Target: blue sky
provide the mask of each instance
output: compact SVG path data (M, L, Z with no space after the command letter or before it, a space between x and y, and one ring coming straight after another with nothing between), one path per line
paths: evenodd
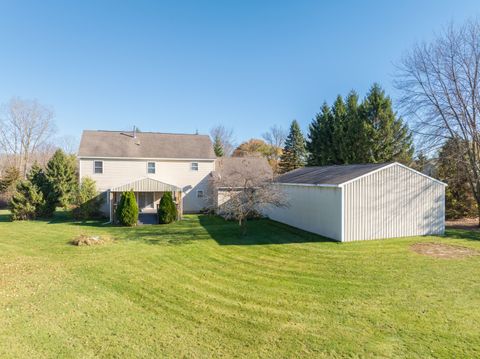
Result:
M13 96L38 100L54 108L59 135L80 136L82 129L129 129L135 124L143 131L206 133L217 123L234 129L237 141L258 136L275 123L286 128L292 119L298 119L304 130L325 100L331 102L338 93L343 94L354 88L362 97L373 82L378 82L395 98L392 80L394 65L415 42L430 38L450 21L460 22L479 13L480 4L476 1L201 1L0 1L0 103L5 103Z

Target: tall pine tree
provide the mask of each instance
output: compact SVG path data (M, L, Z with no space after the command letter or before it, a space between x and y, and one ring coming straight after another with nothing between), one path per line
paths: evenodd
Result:
M215 155L218 157L223 157L224 155L223 147L221 141L220 136L216 135L214 139L213 147Z
M315 118L309 128L308 141L309 158L308 165L315 166L338 164L373 163L397 161L408 164L411 162L413 154L412 136L408 128L393 110L391 101L379 85L374 84L363 102L358 105L358 95L352 90L344 101L339 95L332 107L324 104L320 112Z
M295 119L291 124L289 134L286 139L282 155L280 161L280 172L283 173L305 166L307 152L306 147L305 140L302 133L298 123Z
M77 179L75 161L73 157L66 155L63 151L59 149L54 154L47 164L46 169L46 176L53 186L54 197L56 200L56 204L65 207L72 203L77 186Z
M57 202L57 198L55 194L54 187L53 183L47 177L44 171L38 164L39 163L34 163L29 172L26 178L35 186L39 189L43 196L44 201L41 206L37 210L37 215L40 217L51 217L55 210Z
M395 112L393 111L391 99L385 95L384 91L378 84L374 84L367 95L361 106L360 112L366 127L366 133L368 140L368 151L364 162L371 162L375 163L384 162L397 161L407 163L411 162L413 155L413 147L411 134L406 124L404 124L402 119L397 117Z
M308 137L307 148L309 152L308 163L309 166L319 166L333 162L333 126L334 122L333 115L330 108L327 103L324 103L321 109L321 112L317 114L313 122L310 124Z

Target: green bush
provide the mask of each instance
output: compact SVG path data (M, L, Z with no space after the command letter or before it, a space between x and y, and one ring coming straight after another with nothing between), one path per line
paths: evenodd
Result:
M78 188L74 197L74 203L75 207L73 211L73 214L75 218L83 220L97 218L101 217L100 208L104 201L102 197L98 193L96 186L95 181L85 176L82 181Z
M177 209L175 204L173 200L171 192L165 192L161 199L158 210L158 218L160 224L167 224L172 222L177 219Z
M133 191L129 191L127 192L123 192L119 203L117 207L116 214L117 219L120 224L127 226L133 226L137 224L138 218L138 214L139 210L136 201L135 196Z
M58 149L46 165L45 174L52 187L51 191L52 201L57 205L66 208L73 202L74 196L78 185L76 167L76 160L74 156L65 154L62 150Z
M37 215L40 217L52 217L56 209L57 199L55 195L52 182L48 179L44 171L36 162L31 168L29 173L27 177L29 181L39 189L43 196L44 202L41 206L38 206L37 211Z
M10 202L10 207L12 214L12 220L24 220L35 219L39 214L45 203L42 193L39 188L28 180L19 181L15 191Z

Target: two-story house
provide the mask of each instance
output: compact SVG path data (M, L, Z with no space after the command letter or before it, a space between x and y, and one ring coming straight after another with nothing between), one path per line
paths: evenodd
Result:
M85 177L89 177L96 181L97 188L105 198L102 211L113 220L115 208L123 191L134 190L141 213L155 213L162 194L168 191L173 193L182 213L191 213L200 211L207 206L207 194L210 174L215 170L215 156L210 138L206 135L184 134L173 134L146 132L94 131L83 131L78 154L80 180Z

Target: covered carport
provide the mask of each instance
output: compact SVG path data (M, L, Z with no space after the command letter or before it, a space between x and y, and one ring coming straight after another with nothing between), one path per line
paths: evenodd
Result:
M115 221L115 213L118 202L119 203L122 193L130 190L134 192L139 209L139 220L140 224L149 224L158 223L156 220L157 212L159 203L164 193L171 192L177 208L178 218L180 220L183 214L182 195L182 189L174 185L169 184L149 178L144 178L139 180L116 187L110 189L108 195L109 200L110 218L111 223Z

